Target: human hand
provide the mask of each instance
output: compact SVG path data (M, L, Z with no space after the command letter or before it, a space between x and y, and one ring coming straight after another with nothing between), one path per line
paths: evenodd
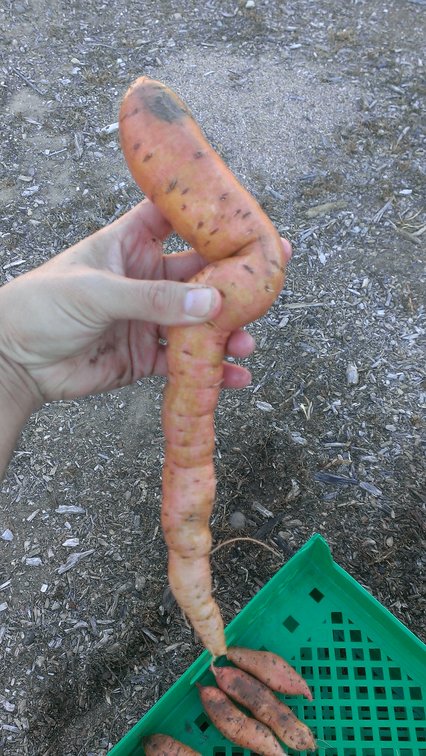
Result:
M154 205L145 200L121 218L30 272L19 277L0 289L0 355L27 375L39 402L78 397L118 388L147 375L166 375L166 346L159 341L167 339L167 325L190 325L214 318L221 309L221 296L215 289L184 283L206 265L194 250L168 255L163 254L162 243L172 229ZM254 350L254 339L245 331L236 331L228 338L227 355L238 358L245 358ZM247 386L251 378L249 371L240 366L226 362L224 366L224 386L237 388ZM290 245L283 241L287 257L291 254Z

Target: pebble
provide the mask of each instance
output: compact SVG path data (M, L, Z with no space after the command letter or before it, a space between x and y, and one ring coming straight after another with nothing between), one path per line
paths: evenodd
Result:
M12 541L14 537L12 531L9 529L5 529L7 530L4 530L0 537L5 541Z
M236 510L230 514L229 523L231 527L237 530L240 530L244 528L246 524L246 519L245 514L240 511Z
M255 7L255 3L254 0L247 0L246 5L245 3L245 8L249 9L253 9Z
M352 363L351 363L347 365L346 370L346 380L348 385L357 385L359 381L359 377L358 370L356 365Z

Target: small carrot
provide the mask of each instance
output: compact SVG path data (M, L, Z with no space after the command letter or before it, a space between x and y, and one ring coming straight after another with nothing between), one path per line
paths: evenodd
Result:
M295 716L288 706L281 702L267 686L244 671L230 667L214 667L213 669L218 687L238 703L246 707L257 720L268 726L283 743L295 750L315 750L316 746L313 735L309 728Z
M233 647L227 648L227 658L238 667L251 674L261 681L271 689L284 694L297 695L304 695L308 700L312 700L312 694L305 680L280 656L274 653L266 651L259 651L241 647Z
M146 756L201 756L200 752L193 750L193 749L168 735L162 734L154 734L143 739L143 744Z
M232 702L224 692L213 686L204 686L197 685L204 709L215 726L228 740L240 746L251 750L260 756L282 756L285 752L280 745L268 727L254 719L247 716L239 709Z

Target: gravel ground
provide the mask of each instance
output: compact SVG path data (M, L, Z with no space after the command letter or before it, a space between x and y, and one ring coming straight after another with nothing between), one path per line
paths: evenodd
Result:
M294 246L286 289L266 318L252 326L259 347L250 361L254 381L248 390L223 394L217 414L217 504L212 523L216 543L237 536L257 537L283 556L246 542L222 548L226 558L213 558L216 594L227 622L315 531L327 538L335 559L415 633L424 639L424 408L425 404L424 309L424 55L425 2L421 0L292 0L218 1L137 2L2 0L0 11L0 100L2 107L2 145L0 161L0 280L5 283L123 213L140 199L121 156L116 127L120 99L132 80L143 73L165 81L184 97L212 143ZM163 382L154 378L112 394L45 406L27 425L0 492L0 755L102 756L131 727L198 655L201 650L167 590L165 549L159 528L162 440L159 414Z

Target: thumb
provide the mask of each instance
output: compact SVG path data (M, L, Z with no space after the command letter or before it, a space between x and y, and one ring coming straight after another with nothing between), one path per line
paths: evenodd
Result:
M103 293L103 304L112 320L131 319L151 322L160 325L188 325L205 322L218 314L221 304L221 296L215 288L194 284L163 280L137 280L113 275L108 277L106 288Z

